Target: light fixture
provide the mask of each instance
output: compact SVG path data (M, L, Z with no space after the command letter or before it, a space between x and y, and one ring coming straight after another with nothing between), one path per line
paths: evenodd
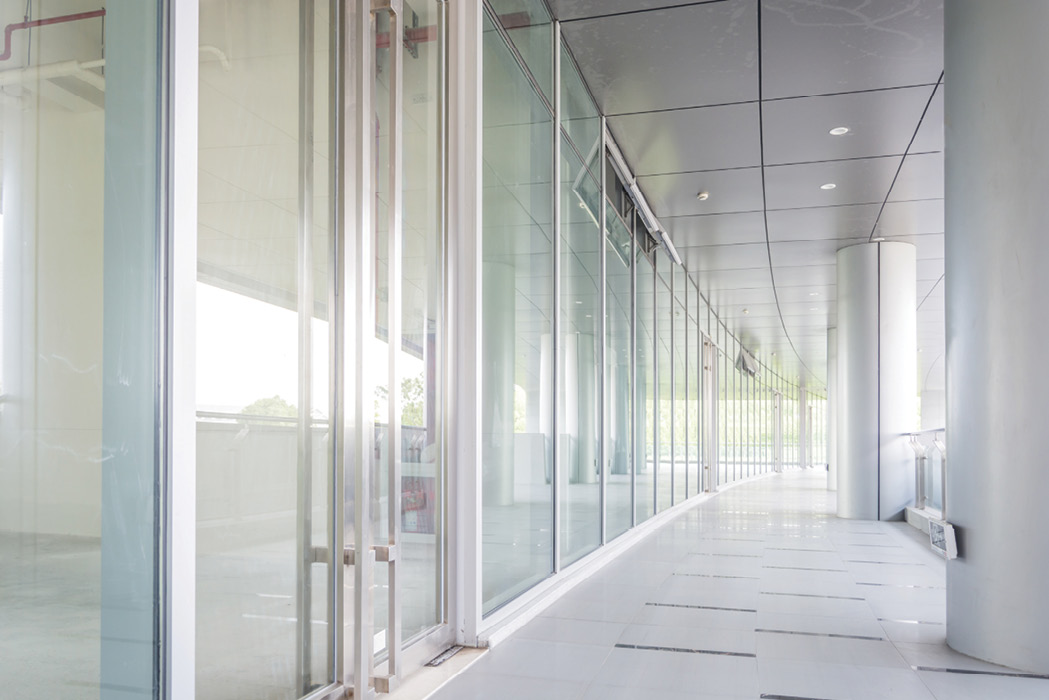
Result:
M705 191L700 191L696 196L697 200L702 201L706 201L709 197L709 192Z
M827 183L820 186L820 189L825 190L832 190L836 188L836 184L834 183Z
M849 127L840 126L838 127L832 128L829 132L831 135L838 136L844 135L850 131Z
M749 314L749 309L747 308L743 308L742 311L743 314Z
M818 307L810 307L809 311L817 311L819 310Z
M816 297L820 295L820 293L818 292L811 292L810 291L809 296Z
M881 242L885 241L885 238L883 237L877 237L872 239L872 242Z
M586 318L592 318L592 315L587 313Z
M581 300L575 300L575 304L580 305L583 303Z

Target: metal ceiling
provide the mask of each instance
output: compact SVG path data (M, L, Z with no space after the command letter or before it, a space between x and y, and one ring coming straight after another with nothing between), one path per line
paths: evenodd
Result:
M731 330L761 359L810 384L826 383L826 330L836 324L836 250L875 237L909 241L917 245L921 386L942 390L944 333L943 298L943 0L708 0L701 2L654 0L549 0L571 50L641 188L701 288ZM828 132L841 125L850 130L837 137ZM700 190L711 194L705 202L695 198Z

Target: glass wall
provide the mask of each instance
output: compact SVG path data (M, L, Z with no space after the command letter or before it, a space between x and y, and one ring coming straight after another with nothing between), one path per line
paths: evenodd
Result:
M329 264L333 219L330 192L334 125L330 119L328 3L316 2L313 15L301 15L299 3L230 2L201 4L199 92L197 350L197 605L196 696L201 699L234 697L249 677L256 698L295 698L334 680L331 641L333 582L331 511L332 436L329 291L334 283ZM385 367L387 325L375 329L374 359ZM390 396L385 384L375 396L376 413L383 411ZM386 257L377 266L380 286L389 288ZM385 222L385 194L379 194L377 221ZM294 97L313 92L311 102ZM385 229L378 249L385 251ZM381 107L378 120L389 123ZM327 553L316 562L313 551Z
M655 314L657 407L656 484L656 512L662 512L673 504L673 444L674 436L673 413L673 368L672 361L673 339L673 299L671 286L673 272L670 259L662 247L656 247L655 252L656 283L655 300Z
M686 352L684 361L687 371L685 414L687 425L687 447L688 477L687 498L695 495L701 490L702 468L702 431L700 425L700 417L702 413L701 373L703 356L697 318L698 304L698 291L690 275L687 279L686 334Z
M610 204L606 204L606 218L608 233L605 246L606 274L606 335L605 356L606 360L605 406L606 522L607 538L611 539L629 529L632 523L632 484L633 470L632 437L635 412L633 408L633 355L631 279L634 258L632 237L629 229Z
M735 366L743 345L716 316L687 270L673 261L640 220L625 167L603 143L609 134L569 51L561 43L540 0L497 0L485 4L483 84L482 384L483 612L487 615L548 576L572 564L631 527L702 492L706 455L717 459L716 483L726 484L767 470L765 377L745 374ZM711 339L709 400L705 400L704 337Z
M164 77L158 44L162 3L112 2L104 12L97 2L70 0L61 4L0 2L0 23L6 25L85 12L80 18L11 32L0 116L2 155L0 226L0 616L2 696L19 700L42 697L99 698L119 686L123 698L154 698L159 680L160 514L155 511L161 468L160 350L161 304L161 104Z
M655 325L655 273L651 260L637 244L636 249L636 316L635 320L636 346L636 420L635 459L636 481L636 521L639 523L654 515L656 454L656 382ZM639 234L647 240L647 234Z
M554 342L553 122L552 115L491 20L486 15L483 38L483 187L482 400L483 610L488 613L553 572L553 474Z
M567 138L563 138L561 150L560 191L561 201L559 362L557 383L558 463L560 498L561 566L567 565L599 546L601 539L601 475L599 450L601 326L601 277L602 237L598 224L591 212L600 212L600 187Z
M682 266L676 265L673 268L673 280L674 302L671 315L673 339L673 365L674 369L673 382L674 387L673 400L673 503L679 503L687 499L689 484L689 450L692 425L688 420L688 385L687 304L686 272Z

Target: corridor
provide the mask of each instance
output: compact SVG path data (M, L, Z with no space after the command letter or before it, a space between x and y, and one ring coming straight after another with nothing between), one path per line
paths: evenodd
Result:
M805 470L743 483L697 505L656 531L552 605L432 696L436 700L497 699L590 700L764 698L771 700L894 700L1041 699L1049 697L1049 678L1022 674L956 654L945 645L945 564L929 549L926 536L904 523L839 520L834 514L835 496L826 490L824 473Z

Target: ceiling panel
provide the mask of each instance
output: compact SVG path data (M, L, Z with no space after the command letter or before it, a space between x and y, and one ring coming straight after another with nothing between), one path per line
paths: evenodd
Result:
M766 165L886 155L901 155L906 151L930 94L930 88L920 87L884 91L770 101L763 106L763 116ZM839 136L830 135L830 129L846 126L850 132Z
M763 0L762 9L764 98L813 95L936 83L943 66L943 0L878 0L874 2L814 2L810 0Z
M723 2L681 6L670 9L570 22L563 25L563 31L583 74L603 113L607 115L748 101L757 98L757 5L751 0L728 0Z
M738 170L729 170L681 175L657 175L638 178L638 183L656 214L661 220L666 217L743 212L760 212L762 208L760 167ZM695 197L699 191L707 191L710 195L706 201L700 201Z
M839 248L859 241L853 240L842 241L833 239L826 240L783 242L771 243L772 261L776 269L786 266L813 265L836 265L836 253Z
M679 250L687 268L701 273L711 270L751 269L767 266L768 262L766 245L762 242L749 244L714 246L692 247Z
M758 104L753 103L624 115L608 119L609 127L636 176L663 173L678 173L689 171L759 166L762 161L757 137L759 130Z
M944 195L944 156L942 152L924 154L908 155L904 160L902 167L890 193L889 201L906 201L924 199L942 199Z
M799 165L766 167L767 206L771 209L874 203L883 201L901 160L895 157L885 157L858 160L823 162ZM825 184L835 184L835 189L820 189Z
M876 220L880 206L876 204L862 205L821 207L777 210L768 212L769 231L770 240L774 242L831 239L851 239L869 236Z
M931 102L911 147L911 153L938 151L944 150L944 86L942 82Z
M886 204L878 223L878 227L875 236L880 237L891 237L917 235L932 233L942 233L944 229L944 200L920 200L904 202L890 202Z
M765 242L764 218L760 212L703 215L680 217L662 217L661 222L667 229L679 251L683 248L700 245L725 245L729 244Z

